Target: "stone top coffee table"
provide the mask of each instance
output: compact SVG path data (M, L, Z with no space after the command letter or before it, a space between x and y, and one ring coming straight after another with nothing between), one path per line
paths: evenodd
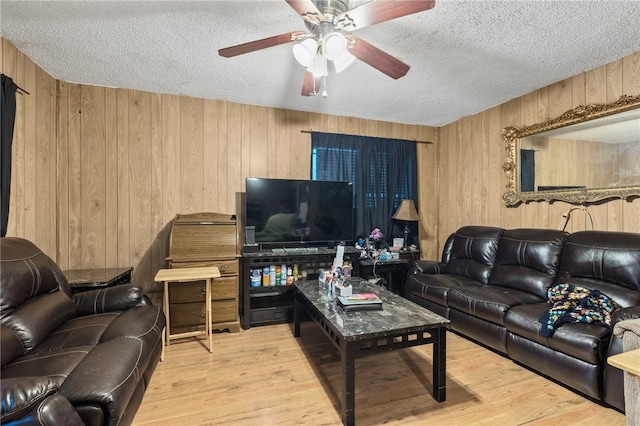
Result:
M346 312L327 296L327 286L316 281L299 281L294 284L294 315L293 332L295 337L299 337L302 309L318 324L324 333L339 351L341 356L341 367L344 378L342 409L343 425L353 425L355 421L355 359L361 356L432 343L433 347L433 398L439 402L446 400L446 330L449 320L393 293L355 277L351 282L354 293L376 293L383 302L383 310Z

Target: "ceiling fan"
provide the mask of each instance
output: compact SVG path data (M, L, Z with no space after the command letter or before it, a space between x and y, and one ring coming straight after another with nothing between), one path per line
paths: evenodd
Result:
M341 72L357 58L392 78L397 79L405 76L410 67L398 59L352 34L354 30L433 8L436 0L373 0L348 10L348 0L285 0L303 19L309 32L296 31L221 49L218 54L227 58L287 43L294 42L293 53L297 61L306 68L301 95L306 96L316 96L320 87L321 79L326 79L329 63L336 73ZM326 97L326 89L322 96Z

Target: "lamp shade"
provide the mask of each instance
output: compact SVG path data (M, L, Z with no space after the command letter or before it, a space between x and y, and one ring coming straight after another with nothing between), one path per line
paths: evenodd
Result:
M324 40L322 47L322 51L326 58L330 60L334 60L340 57L347 49L347 40L340 32L334 32L327 35Z
M413 200L403 200L400 206L396 212L392 217L392 219L406 221L419 221L419 216L415 207Z
M342 55L332 61L335 67L336 73L339 73L345 69L355 60L355 56L354 56L350 53L346 50Z
M306 67L310 66L313 62L314 58L316 54L317 47L317 43L313 38L308 38L298 43L294 44L292 49L294 56L298 62L302 65Z

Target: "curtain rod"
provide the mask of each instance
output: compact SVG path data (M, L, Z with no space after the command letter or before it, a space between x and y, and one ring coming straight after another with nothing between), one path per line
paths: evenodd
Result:
M9 78L16 87L18 93L23 94L30 95L30 93L16 84L11 77L8 76L3 73L2 72L2 76L5 77Z
M433 144L433 142L429 141L421 141L415 140L411 140L409 141L413 141L417 143L428 144ZM308 130L304 129L300 131L302 132L301 133L310 133L314 132L312 129ZM364 136L362 135L348 135L351 136ZM386 138L389 139L400 139L398 138ZM325 133L323 132L317 132L320 133Z

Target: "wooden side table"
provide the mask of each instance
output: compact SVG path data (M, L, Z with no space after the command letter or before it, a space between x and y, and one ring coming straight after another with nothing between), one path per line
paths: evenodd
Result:
M211 322L212 318L211 305L211 287L213 279L221 276L219 269L216 267L196 267L192 268L160 269L154 278L156 282L164 282L163 307L166 318L166 326L163 335L163 344L161 360L164 360L165 341L168 347L171 339L195 336L205 334L208 338L208 342L209 352L212 353L212 326ZM206 289L205 300L205 331L200 330L182 333L172 334L170 330L170 322L169 283L180 283L198 281L204 280Z
M640 349L636 349L629 351L623 352L619 354L613 355L607 358L608 364L639 377L640 381Z
M640 387L640 349L635 349L607 357L607 363L622 370L627 374L632 375L631 382L634 377L637 383L631 383L632 389L625 389L626 411L627 425L636 424L635 421L640 420L637 416L637 407L639 403L637 400L629 401L629 395L633 399L634 395ZM625 376L625 385L630 384ZM633 387L637 385L637 389Z

